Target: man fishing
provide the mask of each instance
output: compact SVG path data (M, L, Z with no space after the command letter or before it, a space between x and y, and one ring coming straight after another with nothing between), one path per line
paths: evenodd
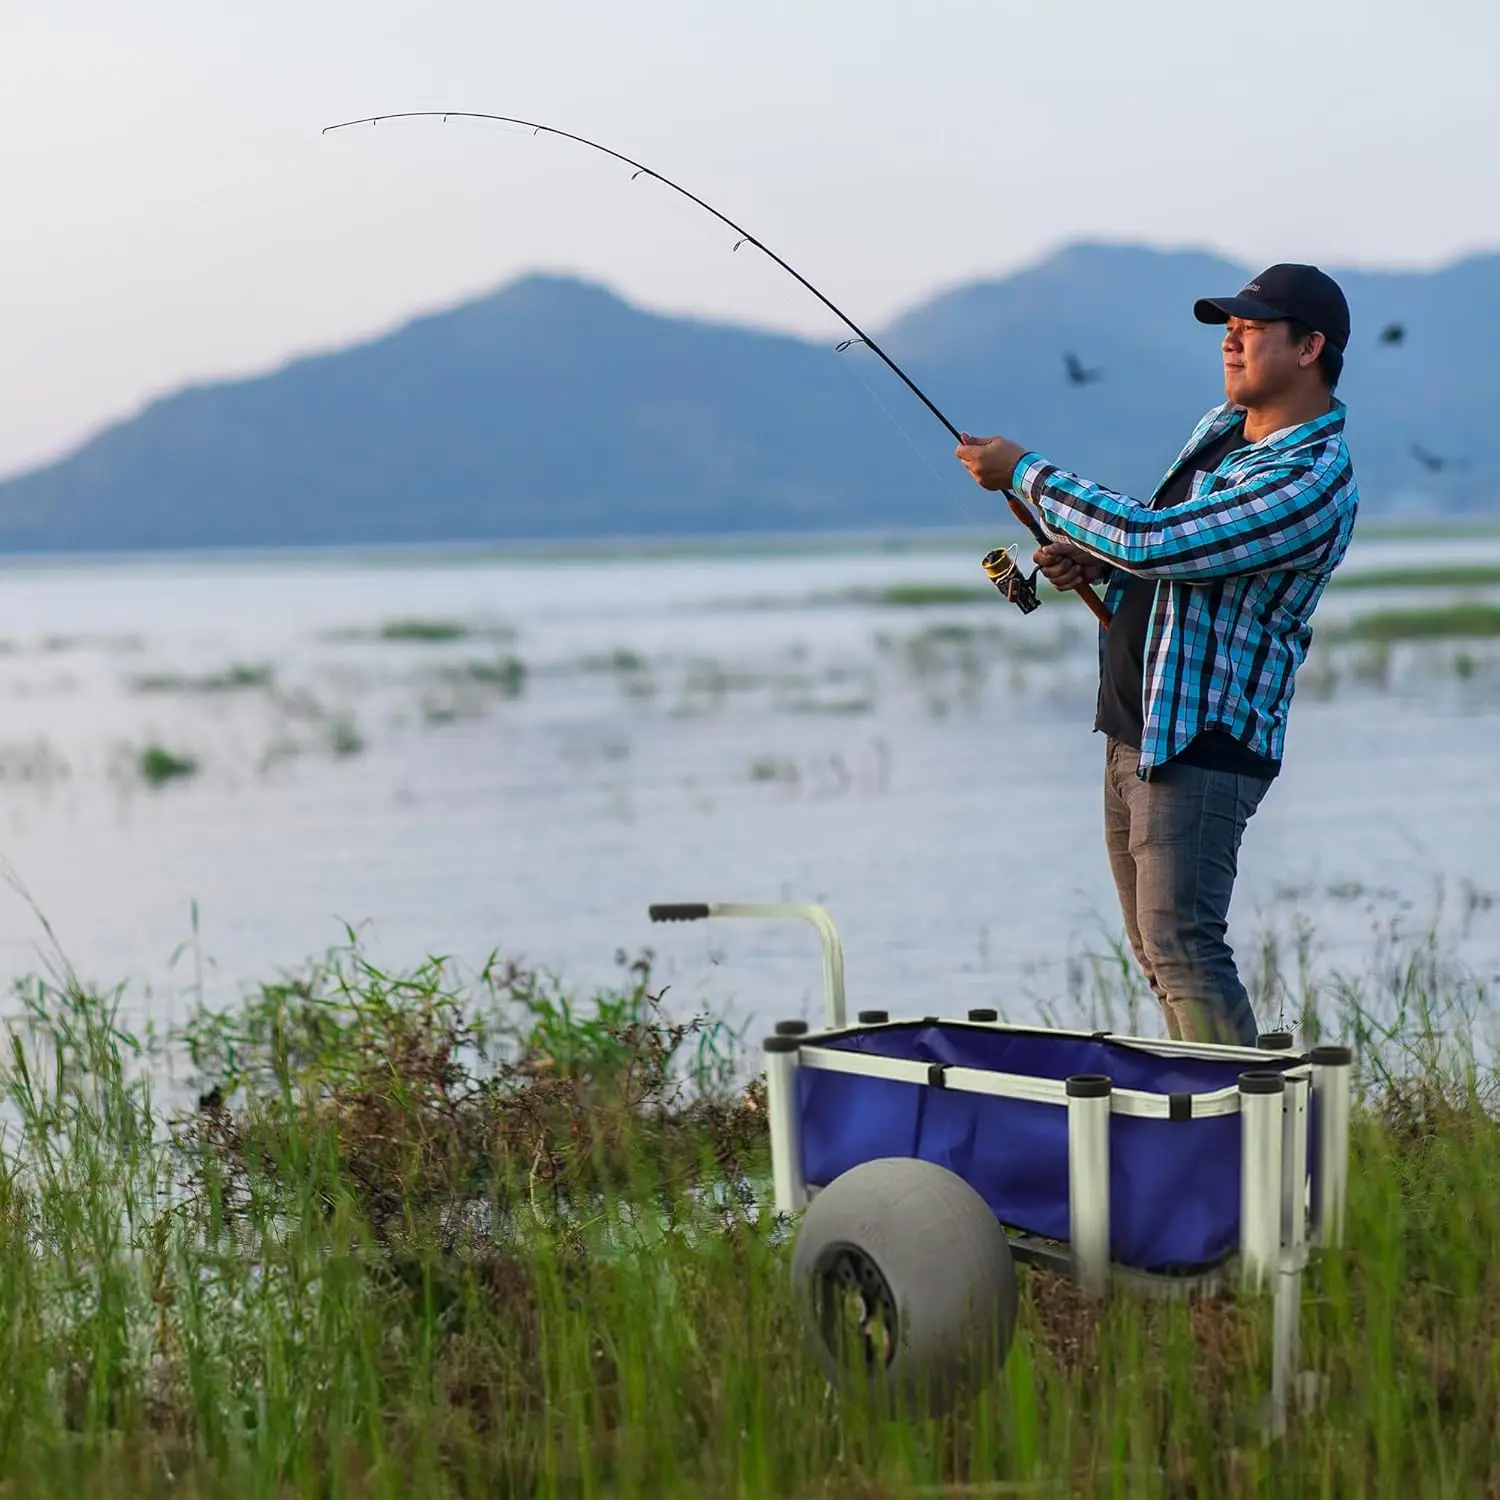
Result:
M1334 395L1350 330L1347 302L1336 282L1313 266L1278 263L1250 282L1236 296L1198 300L1193 311L1200 322L1226 326L1221 346L1226 402L1205 415L1148 502L1133 499L1069 473L1007 438L964 439L956 453L982 487L1015 492L1035 505L1051 540L1033 558L1053 586L1064 591L1104 581L1112 622L1102 636L1095 730L1106 735L1105 841L1130 945L1163 1009L1171 1037L1253 1045L1258 1027L1225 932L1243 830L1279 771L1294 676L1311 640L1310 618L1349 541L1357 508L1357 485L1343 435L1345 407Z

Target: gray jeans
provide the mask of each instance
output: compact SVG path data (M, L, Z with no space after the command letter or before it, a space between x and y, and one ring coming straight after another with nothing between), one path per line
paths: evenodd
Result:
M1106 845L1130 945L1163 1010L1169 1035L1181 1039L1254 1045L1257 1023L1226 937L1228 912L1243 831L1271 783L1260 778L1170 762L1155 769L1149 782L1136 776L1139 752L1111 738L1107 742L1104 804Z

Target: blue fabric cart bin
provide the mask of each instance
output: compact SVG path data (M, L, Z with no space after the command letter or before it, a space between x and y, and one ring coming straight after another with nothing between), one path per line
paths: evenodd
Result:
M805 1181L820 1188L859 1163L885 1156L911 1156L943 1165L970 1183L1006 1227L1057 1240L1069 1238L1068 1119L1066 1106L807 1068L797 1072ZM1188 1273L1213 1267L1234 1252L1239 1242L1241 1125L1238 1113L1171 1119L1146 1118L1115 1112L1110 1122L1110 1210L1111 1260L1142 1271ZM855 1029L817 1040L819 1047L1059 1081L1078 1074L1107 1074L1116 1089L1192 1097L1234 1087L1246 1066L1285 1070L1299 1059L1270 1052L1256 1062L1157 1055L1138 1046L1053 1032L998 1030L981 1025L935 1021Z

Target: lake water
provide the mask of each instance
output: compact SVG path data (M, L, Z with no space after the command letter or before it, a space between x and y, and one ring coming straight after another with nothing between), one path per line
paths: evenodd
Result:
M651 947L677 1006L704 1004L763 1019L818 1012L817 943L806 928L728 923L653 928L644 908L661 900L812 900L828 904L845 939L851 1004L913 1013L996 1003L1015 1018L1067 999L1089 954L1104 951L1119 927L1099 830L1102 742L1089 732L1095 681L1092 627L1075 600L1053 598L1025 619L995 596L925 608L879 602L891 586L983 583L974 543L688 555L222 558L7 566L0 575L0 853L15 887L0 890L0 939L9 976L37 969L48 951L39 910L74 968L91 981L126 985L130 1014L170 1020L194 992L193 915L203 991L218 1000L320 954L357 923L373 957L403 967L440 953L474 967L494 948L549 967L580 987L615 978L617 951ZM1231 929L1239 949L1308 924L1324 968L1366 966L1379 931L1437 923L1454 954L1485 978L1500 970L1500 793L1494 773L1500 717L1500 658L1480 643L1444 642L1385 650L1318 645L1293 709L1284 773L1247 832ZM1346 570L1500 558L1500 537L1424 543L1358 540ZM1389 591L1331 591L1316 623L1325 627L1394 601ZM149 744L197 762L197 773L149 786L136 762ZM446 639L383 637L400 621L451 623ZM1452 595L1427 587L1400 600L1427 607Z

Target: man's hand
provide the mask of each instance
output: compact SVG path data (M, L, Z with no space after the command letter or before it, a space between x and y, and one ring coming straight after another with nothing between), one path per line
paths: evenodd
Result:
M1059 591L1071 591L1098 581L1106 570L1106 564L1073 543L1062 541L1039 547L1034 551L1032 558L1052 586Z
M1017 463L1026 451L1021 445L1003 437L974 438L965 432L955 454L982 487L992 491L1010 488Z

